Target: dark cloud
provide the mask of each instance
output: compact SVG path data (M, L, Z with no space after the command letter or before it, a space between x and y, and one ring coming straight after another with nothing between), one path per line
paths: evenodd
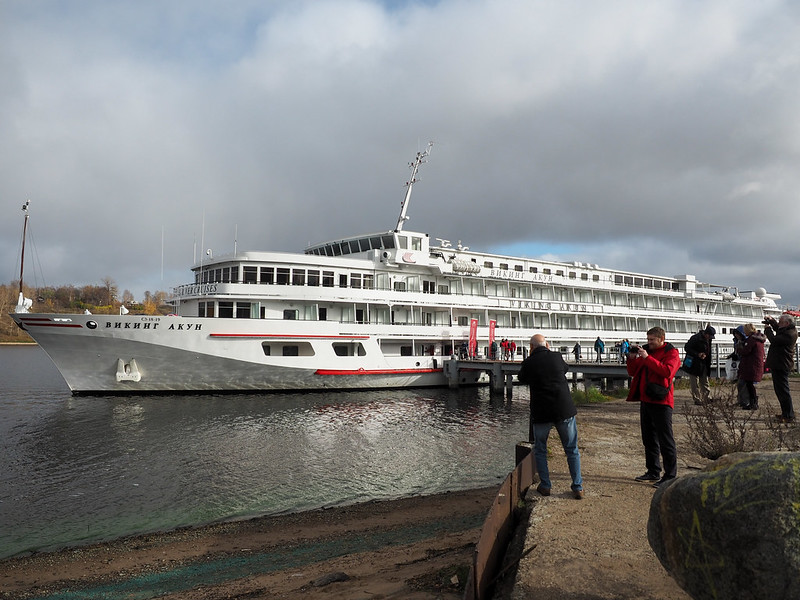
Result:
M7 257L6 280L14 279L22 202L29 197L37 245L49 283L95 283L108 275L137 294L186 282L191 261L204 247L218 253L247 248L301 251L308 243L395 226L409 160L432 139L437 143L415 189L407 227L485 250L555 247L560 258L667 275L690 273L704 281L781 293L787 303L800 304L800 284L794 274L800 214L796 210L799 123L796 93L800 79L798 9L794 3L643 3L630 0L595 5L530 1L455 2L291 1L287 2L86 4L7 2L0 9L0 181L5 218L0 219L0 252Z

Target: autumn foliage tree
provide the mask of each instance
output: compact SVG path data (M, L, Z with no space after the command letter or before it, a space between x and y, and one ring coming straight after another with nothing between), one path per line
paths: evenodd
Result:
M114 314L118 312L122 301L131 312L153 315L170 313L172 309L166 305L170 294L162 291L145 293L145 301L141 304L136 304L131 293L127 289L123 293L121 302L118 287L111 277L104 277L100 285L89 285L78 287L71 285L35 288L24 286L24 295L34 301L31 312L48 313L83 313L86 309L95 314ZM0 342L30 341L30 337L16 326L8 314L14 311L19 295L19 281L0 285Z

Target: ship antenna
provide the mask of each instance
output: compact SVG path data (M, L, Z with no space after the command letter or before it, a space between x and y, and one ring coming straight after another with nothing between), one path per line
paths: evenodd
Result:
M424 160L429 156L434 142L430 142L424 152L418 152L414 161L408 164L412 171L411 177L405 185L407 189L405 197L401 205L401 212L396 227L395 232L400 232L405 221L409 218L407 215L408 206L411 195L413 185L417 180L416 178L420 165L428 161Z

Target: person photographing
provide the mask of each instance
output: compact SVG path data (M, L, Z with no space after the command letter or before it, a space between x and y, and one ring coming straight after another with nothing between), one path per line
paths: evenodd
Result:
M782 314L777 320L773 317L767 316L762 323L766 326L764 332L770 343L765 364L772 374L773 388L780 404L781 414L776 417L779 422L784 423L794 421L795 417L789 385L789 374L793 367L796 341L798 336L794 321L790 315Z
M647 344L643 346L631 346L627 364L627 370L632 379L627 401L640 402L640 425L645 454L646 472L642 475L635 477L636 481L651 482L657 487L677 476L677 451L673 433L672 418L674 405L673 380L681 364L679 353L675 347L665 341L665 330L660 327L654 327L647 331Z

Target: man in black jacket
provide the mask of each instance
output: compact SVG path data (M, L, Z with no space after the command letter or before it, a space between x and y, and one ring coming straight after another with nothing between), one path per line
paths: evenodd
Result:
M691 336L684 346L686 354L692 357L694 361L700 365L697 371L689 373L692 397L695 405L699 405L708 401L710 393L710 389L708 378L710 371L712 357L711 346L711 340L715 337L716 331L710 324L706 328Z
M781 407L781 414L776 417L779 422L785 423L792 422L795 418L788 377L793 368L794 361L795 347L798 335L793 319L790 315L782 314L777 321L772 317L767 316L763 322L765 326L765 333L770 342L765 364L771 371L774 390Z
M537 488L540 494L549 497L551 488L547 458L547 441L551 428L555 427L559 435L567 460L572 482L571 487L574 499L583 499L583 493L576 419L577 410L573 402L567 380L565 376L568 368L560 353L549 351L549 345L541 334L532 336L530 344L531 353L522 363L518 378L520 383L527 383L530 387L530 437L534 444L534 455L537 469L541 481Z

